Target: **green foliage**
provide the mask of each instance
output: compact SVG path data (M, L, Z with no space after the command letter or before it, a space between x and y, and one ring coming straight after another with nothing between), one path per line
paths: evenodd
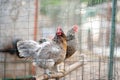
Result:
M41 0L40 5L40 12L45 15L46 15L48 11L47 7L50 6L58 6L63 3L62 2L61 0Z
M80 0L80 2L86 2L86 3L90 0Z
M100 4L107 1L108 0L89 0L88 2L88 6L93 6L99 4Z
M79 1L87 3L88 6L92 6L103 3L103 2L107 2L109 0L81 0ZM110 1L111 1L112 0L110 0Z

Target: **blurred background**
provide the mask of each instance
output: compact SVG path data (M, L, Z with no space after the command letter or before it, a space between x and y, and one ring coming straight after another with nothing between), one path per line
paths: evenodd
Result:
M2 49L7 45L15 38L20 38L26 40L33 40L38 41L42 38L47 38L52 39L52 38L55 34L56 29L59 25L60 26L62 27L65 33L74 25L76 24L79 26L79 30L77 34L78 51L72 57L67 60L66 61L66 65L69 65L76 61L80 60L80 54L82 54L86 55L88 60L89 60L87 65L83 66L61 79L62 80L107 80L108 74L108 70L109 64L108 66L110 51L110 43L111 23L112 15L111 17L112 11L112 0L0 0L0 49ZM41 69L37 68L38 70L34 71L33 69L32 71L32 64L31 59L26 61L25 59L21 59L14 55L9 54L0 52L0 78L3 79L15 79L21 77L26 78L24 77L31 76L41 73ZM119 80L120 78L120 71L119 73L120 65L120 33L120 8L119 10L120 4L120 0L117 0L116 11L116 32L114 52L114 73L113 71L114 79L112 80Z

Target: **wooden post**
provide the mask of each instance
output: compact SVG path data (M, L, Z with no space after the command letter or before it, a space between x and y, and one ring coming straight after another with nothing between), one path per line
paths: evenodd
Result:
M34 40L37 40L37 35L38 23L38 0L35 0L35 10L34 23Z
M38 28L38 3L39 5L38 0L35 0L35 10L34 23L34 39L36 42L37 38L37 34L38 30L37 32ZM36 69L34 68L36 68L33 64L32 66L32 74L35 75L36 73Z

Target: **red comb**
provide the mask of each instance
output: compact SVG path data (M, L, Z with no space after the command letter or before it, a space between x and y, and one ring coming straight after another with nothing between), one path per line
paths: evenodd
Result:
M74 32L78 32L78 25L73 25L73 28Z

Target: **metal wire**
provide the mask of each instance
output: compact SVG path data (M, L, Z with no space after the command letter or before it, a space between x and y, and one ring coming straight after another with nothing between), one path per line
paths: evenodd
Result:
M60 79L61 80L108 80L108 71L109 53L110 49L109 48L109 44L110 27L111 19L109 16L111 15L110 11L111 5L111 1L107 0L95 0L43 0L38 0L39 4L38 9L38 18L37 22L38 28L36 37L36 41L39 41L39 39L44 38L42 37L51 39L54 36L55 32L57 26L61 26L63 29L65 33L75 24L79 25L79 30L77 34L78 51L71 57L69 59L65 60L65 67L68 67L74 63L80 60L81 60L81 55L85 55L84 62L82 63L87 63L87 64L79 68ZM0 49L4 48L6 46L11 42L13 38L21 38L24 40L29 40L34 38L34 26L35 6L34 1L36 0L0 0ZM44 73L44 70L38 67L36 67L36 71L34 75L32 72L32 67L33 63L32 58L19 59L16 55L12 55L8 53L4 53L0 52L0 79L10 78L14 79L22 77L22 78L26 78L26 76L40 75ZM113 62L113 80L118 80L120 79L119 64L120 66L119 51L119 31L119 27L118 30L116 30L116 38L115 47L115 54ZM120 23L116 23L116 24L118 28ZM120 1L118 0L118 2L117 6L119 6ZM84 5L83 1L87 1ZM89 5L86 4L88 3Z

